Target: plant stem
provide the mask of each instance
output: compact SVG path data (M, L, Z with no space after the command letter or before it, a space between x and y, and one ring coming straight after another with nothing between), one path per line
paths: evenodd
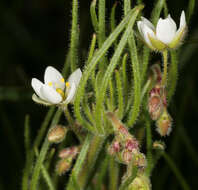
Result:
M77 65L77 49L79 36L78 21L78 0L73 0L72 9L72 23L71 34L70 51L71 67L72 72L76 69Z
M163 56L163 66L164 66L163 70L162 85L162 86L166 86L167 80L167 69L168 65L167 67L168 61L168 52L169 51L165 50L162 52Z
M48 149L50 145L49 141L48 140L47 135L43 144L39 155L36 162L35 166L33 170L32 178L30 184L30 190L36 190L37 188L37 186L39 179L40 172L42 165L43 162L47 153ZM59 120L62 112L60 111L62 110L57 110L57 111L52 121L51 126L50 128L57 124L57 123Z
M90 134L88 134L83 144L77 160L70 176L69 182L65 189L68 190L72 190L76 189L74 187L74 181L79 181L80 176L79 175L80 172L85 163L87 153L91 144L92 135Z
M42 146L41 151L37 160L36 163L35 167L33 171L32 179L30 185L30 190L36 190L37 188L38 181L42 164L45 158L47 152L50 145L50 144L47 138L46 138Z
M128 42L130 50L130 53L132 65L132 69L134 81L134 96L133 105L130 111L128 121L128 126L132 127L136 120L139 114L141 101L141 82L139 66L138 57L137 52L135 39L133 34L131 34L129 39Z
M96 136L94 136L91 142L91 144L89 148L89 151L87 156L86 165L85 164L79 176L78 180L80 185L82 189L85 188L88 182L90 177L91 177L90 175L92 171L94 166L99 153L101 149L105 139L104 137Z
M151 171L152 167L153 169L153 165L152 150L152 139L151 128L150 121L147 119L145 123L146 127L146 138L147 154L147 162L148 162L146 170L146 173L149 177L151 173Z
M115 161L113 157L111 157L109 163L110 161L109 166L109 189L112 190L117 190L118 185L119 173L119 166L117 162Z
M171 63L169 71L168 84L168 102L169 104L171 100L173 95L174 95L174 94L176 87L178 75L178 60L176 51L171 51Z

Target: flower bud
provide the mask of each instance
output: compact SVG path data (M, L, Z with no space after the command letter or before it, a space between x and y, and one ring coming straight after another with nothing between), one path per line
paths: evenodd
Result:
M171 117L167 111L168 110L164 109L163 112L160 117L157 121L156 124L157 128L157 132L162 136L169 135L171 131L172 122L172 118Z
M119 141L115 140L116 141L113 141L111 145L109 147L108 151L110 155L114 155L114 154L119 152L121 147L121 146Z
M164 107L160 96L151 96L148 101L148 109L150 116L152 119L153 120L157 120L161 114L163 110L163 106Z
M125 137L131 136L127 129L124 125L116 116L113 112L107 112L107 116L110 121L111 121L115 132L118 137L118 138L125 139L127 138Z
M143 167L142 168L146 167L147 163L146 158L144 154L136 150L134 150L133 153L133 164L139 167Z
M154 141L153 145L153 149L161 150L165 150L165 143L161 141Z
M127 150L125 148L121 154L122 160L125 164L129 164L131 162L132 158L133 157L132 152L131 152Z
M50 130L48 136L48 141L52 143L59 143L63 141L67 132L67 129L64 127L60 125L57 125L51 129Z
M70 157L75 158L77 155L79 151L79 147L77 146L73 146L68 148L62 149L59 153L59 157L62 158L66 158Z
M128 190L151 190L151 185L150 181L148 177L144 175L140 175L136 177L130 185L129 184Z
M129 138L131 139L127 139L125 144L125 148L129 151L132 152L134 149L138 150L139 149L138 146L139 146L138 141L134 138Z
M71 158L66 158L59 160L56 166L56 172L58 175L62 175L70 169L72 162L73 159Z

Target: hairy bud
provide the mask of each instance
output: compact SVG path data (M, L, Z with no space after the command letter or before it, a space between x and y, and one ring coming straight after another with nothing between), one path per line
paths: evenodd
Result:
M48 136L48 141L52 143L59 143L63 141L67 132L67 129L64 127L60 125L56 125L56 126L50 129Z
M165 150L165 143L161 141L154 141L153 144L153 149L161 150Z
M66 158L70 157L75 158L77 155L79 151L79 147L77 146L73 146L68 148L62 149L59 153L59 157L62 158Z
M136 177L130 185L129 184L128 190L151 190L151 185L150 181L148 177L144 175L140 175Z
M72 162L72 158L65 158L60 160L59 160L56 166L56 172L58 175L62 175L70 169Z
M157 121L156 124L157 128L157 132L162 136L165 136L170 134L172 125L172 119L170 115L169 114L165 108L163 111L163 112L160 117Z
M148 109L150 116L152 119L153 120L157 120L160 116L162 112L164 107L162 95L162 90L160 86L158 85L157 85L150 91L149 95L148 104Z

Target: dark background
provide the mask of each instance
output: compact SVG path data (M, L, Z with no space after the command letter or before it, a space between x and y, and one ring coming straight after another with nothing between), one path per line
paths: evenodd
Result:
M63 66L64 62L69 45L69 40L71 21L71 1L67 0L60 0L56 1L52 0L1 0L0 3L0 127L1 161L0 189L20 189L21 185L21 177L25 159L23 139L24 125L25 114L30 114L31 128L31 137L34 138L48 108L36 105L31 99L32 91L30 82L32 77L36 77L42 80L45 68L49 65L55 66L59 71ZM170 112L174 119L173 130L169 138L164 139L167 143L167 150L190 185L192 189L197 189L198 185L197 175L198 165L197 142L198 132L198 94L197 90L198 74L197 58L198 54L198 28L197 15L198 6L196 5L195 10L189 25L188 34L184 44L181 48L181 53L179 59L180 70L179 73L178 84L174 98L170 106ZM84 60L84 55L90 42L93 31L90 20L89 9L90 1L80 0L80 14L79 18L80 32L80 52L79 57L82 67ZM153 189L181 189L175 177L163 159L161 159L153 173L152 179ZM188 0L168 0L167 4L172 17L178 22L182 9L186 10L188 5ZM154 5L154 1L145 1L145 8L144 12L147 18ZM118 21L121 17L122 1L118 1L117 15ZM107 0L107 19L111 8L115 1Z

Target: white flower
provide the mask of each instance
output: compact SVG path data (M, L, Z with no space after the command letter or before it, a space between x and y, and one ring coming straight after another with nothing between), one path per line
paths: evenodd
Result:
M143 17L141 18L142 20L137 22L138 28L139 31L142 37L145 42L151 49L160 51L165 49L168 48L174 48L178 46L183 39L186 32L187 26L186 24L185 13L186 12L182 11L180 19L180 24L178 30L174 21L169 14L166 19L164 19L160 18L157 23L156 29L154 26L150 21Z
M36 94L33 94L33 97L32 97L35 102L47 105L58 104L67 104L73 101L77 87L78 87L80 80L82 76L82 73L80 69L78 69L71 74L66 83L60 72L55 69L54 67L50 66L48 66L45 71L44 78L44 83L35 78L32 79L31 84Z

